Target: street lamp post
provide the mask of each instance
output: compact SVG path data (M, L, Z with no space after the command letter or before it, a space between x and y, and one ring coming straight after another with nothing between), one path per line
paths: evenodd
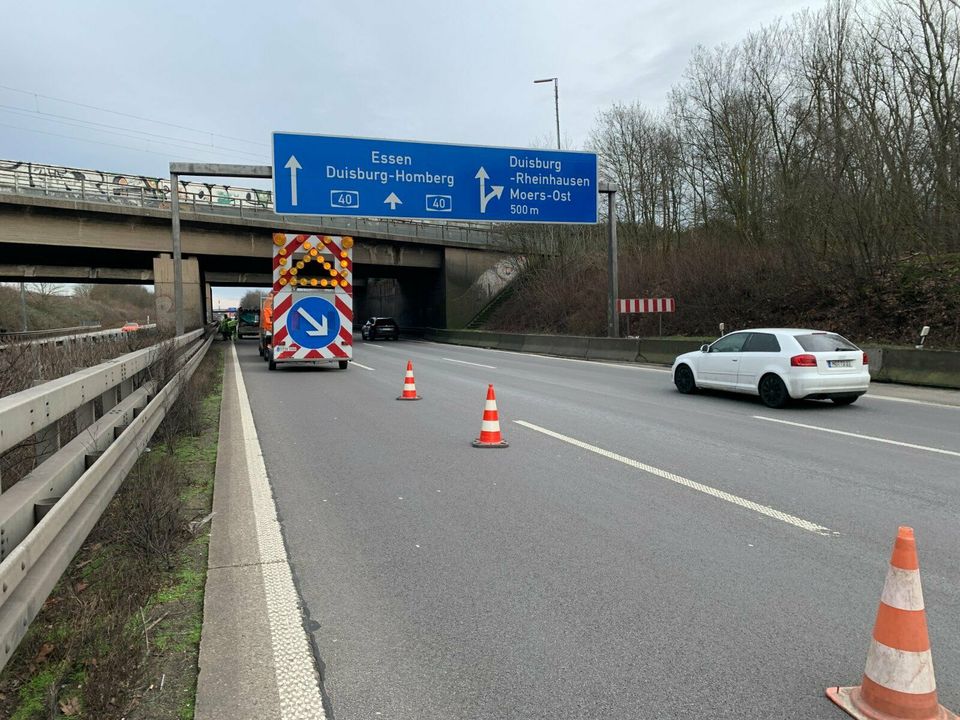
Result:
M560 132L559 109L558 80L557 76L551 78L547 78L536 80L535 79L534 84L553 82L554 86L555 102L556 136L557 134L557 149L561 150L561 137Z

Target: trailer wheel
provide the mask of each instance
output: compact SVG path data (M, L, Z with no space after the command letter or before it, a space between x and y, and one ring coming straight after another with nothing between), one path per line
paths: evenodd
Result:
M274 359L270 357L268 364L268 370L273 371L277 369L276 363Z
M342 360L338 362L339 369L344 370L348 368L348 361L344 360Z

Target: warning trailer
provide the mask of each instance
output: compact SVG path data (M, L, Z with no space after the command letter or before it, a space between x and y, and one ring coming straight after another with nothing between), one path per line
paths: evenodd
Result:
M346 369L352 357L353 341L353 274L352 257L353 239L349 237L318 235L298 235L274 233L273 276L272 335L269 362L270 371L285 363L316 364L337 364L340 369Z

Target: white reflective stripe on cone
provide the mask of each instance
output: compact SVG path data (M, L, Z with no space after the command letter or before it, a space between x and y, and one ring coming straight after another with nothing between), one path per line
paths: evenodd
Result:
M500 425L498 421L494 421L482 420L481 431L484 432L500 432Z
M495 400L488 400L485 402L484 411L497 411L497 408Z
M890 690L911 694L926 694L936 690L931 651L911 652L895 649L873 640L868 651L865 673L872 681Z
M919 570L905 570L890 565L888 570L880 601L890 607L910 611L924 610L924 605Z

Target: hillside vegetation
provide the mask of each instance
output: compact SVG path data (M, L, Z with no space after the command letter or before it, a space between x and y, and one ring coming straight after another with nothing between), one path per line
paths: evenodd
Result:
M84 324L101 324L103 328L118 327L128 321L145 323L148 316L155 316L153 293L139 285L86 285L68 286L45 283L27 283L26 290L27 322L29 331L80 326ZM19 285L0 285L0 331L21 331L22 313Z
M960 347L960 8L949 0L914 0L866 5L840 1L757 31L735 46L696 50L663 111L654 113L636 103L615 105L599 114L590 142L599 155L602 174L619 186L618 224L621 297L675 296L679 312L664 318L664 334L712 335L721 321L728 327L805 325L833 329L860 340L914 343L921 325L931 325L930 345ZM490 328L595 335L605 334L606 246L604 227L512 229L508 249L527 258L515 294L490 318ZM632 324L633 333L657 334L656 317Z

